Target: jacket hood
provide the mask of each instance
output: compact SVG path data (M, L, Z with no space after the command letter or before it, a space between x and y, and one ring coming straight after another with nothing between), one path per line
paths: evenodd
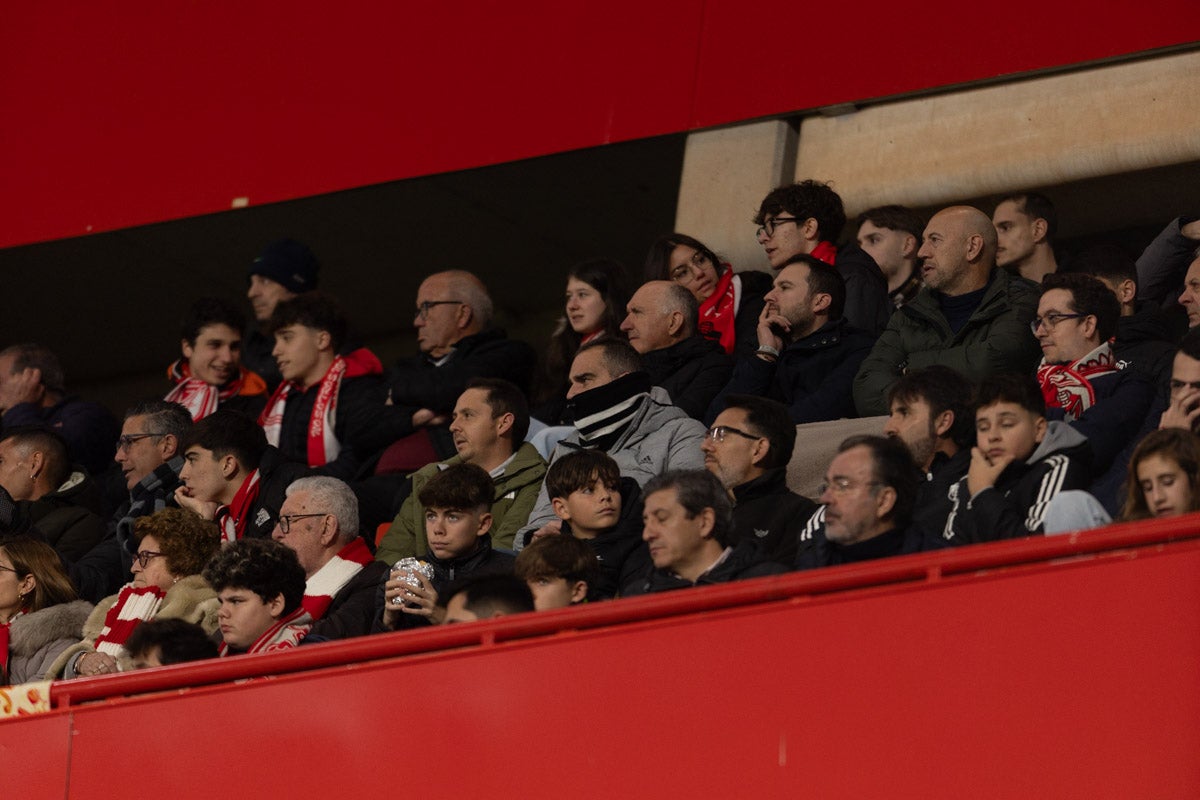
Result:
M17 617L12 623L10 630L10 649L14 655L25 657L32 655L46 645L58 640L67 639L80 639L83 635L83 626L93 608L92 604L82 600L59 604Z
M1088 445L1087 438L1066 422L1058 421L1049 421L1046 435L1026 461L1026 465L1031 465L1055 453Z

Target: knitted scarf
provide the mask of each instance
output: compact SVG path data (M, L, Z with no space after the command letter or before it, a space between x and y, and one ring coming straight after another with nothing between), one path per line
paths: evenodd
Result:
M260 489L260 472L256 468L242 483L229 505L220 505L213 516L221 531L222 545L236 541L245 536L250 511L258 497Z
M706 338L720 343L726 354L732 354L735 343L735 318L740 292L740 280L736 280L732 268L726 264L725 271L721 276L712 294L699 306L698 323L698 332Z
M329 561L307 580L302 606L310 614L314 621L322 619L336 594L374 558L361 537L356 537L352 542L344 547Z
M646 373L639 371L625 375L599 387L580 393L571 402L574 412L575 423L582 445L587 448L597 448L606 450L618 440L649 395L650 379Z
M116 657L120 654L124 643L135 628L143 621L153 619L162 603L166 593L156 586L136 587L132 584L127 584L120 591L116 601L106 614L104 627L94 642L95 650Z
M383 374L382 364L374 354L364 348L343 356L337 356L321 380L308 425L307 462L310 467L322 466L336 459L340 451L340 444L335 433L337 401L343 378ZM288 380L280 384L269 400L259 419L271 445L279 447L284 413L289 394L295 390L304 388Z
M299 645L312 626L313 621L303 606L299 606L292 613L280 616L244 653L264 653L290 649ZM223 640L219 647L218 655L223 657L231 654L229 646Z
M237 395L256 396L266 393L266 385L261 377L240 365L237 377L220 387L214 386L200 379L191 377L190 367L185 359L179 359L168 367L167 377L177 385L164 397L166 401L179 403L185 407L196 421L208 416L217 410L219 403Z
M1102 344L1075 362L1068 364L1049 364L1044 361L1038 366L1037 375L1047 408L1062 408L1066 422L1076 420L1095 403L1095 393L1091 383L1092 379L1117 372L1114 354L1109 341Z
M832 266L835 264L837 248L829 242L821 240L810 254L811 256Z

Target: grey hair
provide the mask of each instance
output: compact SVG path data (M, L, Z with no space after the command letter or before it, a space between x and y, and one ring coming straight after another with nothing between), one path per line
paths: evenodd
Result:
M732 503L728 493L717 477L707 470L673 470L653 476L642 489L642 496L646 497L655 492L668 489L675 489L678 503L683 507L689 520L694 518L706 508L711 508L714 512L713 538L723 546L728 546L733 528L733 518Z
M684 337L689 337L695 333L698 322L698 303L694 295L688 290L676 282L665 282L664 293L661 309L664 314L670 314L678 311L684 317L684 325L681 332Z
M287 488L285 493L288 498L298 492L308 492L311 496L311 504L326 513L331 514L337 519L340 539L344 545L350 542L359 534L359 518L358 501L350 487L344 482L338 479L326 476L310 476L295 480Z
M452 288L452 292L461 296L460 300L471 308L483 329L488 328L491 324L494 312L493 302L486 287L480 279L472 273L462 270L450 270L439 274L446 277Z

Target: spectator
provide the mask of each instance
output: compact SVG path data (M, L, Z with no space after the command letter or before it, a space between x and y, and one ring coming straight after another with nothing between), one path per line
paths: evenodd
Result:
M591 598L601 567L588 542L566 535L543 537L532 543L518 554L514 563L514 575L525 582L532 594L535 610L542 611L585 603Z
M295 647L306 637L313 621L302 604L305 586L304 572L293 551L279 542L267 539L243 539L223 547L204 570L204 578L218 594L220 605L218 616L222 641L218 647L218 656L281 651Z
M1053 241L1057 227L1057 218L1053 204L1046 196L1031 191L1006 196L1000 200L993 213L992 221L997 233L997 265L1039 285L1045 276L1057 272L1057 263L1053 247Z
M164 399L184 406L196 420L215 412L218 406L257 416L265 405L267 388L264 380L241 364L242 331L245 326L244 316L230 303L221 299L205 298L193 303L184 319L181 335L182 356L168 368L167 377L176 385Z
M1172 517L1200 510L1200 439L1192 431L1175 428L1167 428L1150 433L1136 448L1130 463L1126 503L1121 518L1127 520Z
M975 208L960 206L941 210L929 221L918 257L923 260L922 273L925 286L914 301L898 310L862 365L853 383L855 405L862 416L887 414L886 397L891 386L905 371L937 364L948 366L973 381L1001 372L1028 371L1036 364L1036 342L1027 331L1037 306L1037 287L995 267L996 232L989 218Z
M478 621L527 612L535 611L534 599L528 586L522 580L511 575L497 574L473 576L465 579L448 588L444 624Z
M1174 219L1163 230L1144 250L1137 260L1139 298L1172 310L1183 302L1179 292L1184 289L1189 301L1184 305L1188 312L1188 327L1194 327L1200 323L1200 263L1200 217L1182 216Z
M1193 330L1188 332L1183 338L1173 360L1171 378L1169 382L1169 404L1158 418L1158 428L1180 428L1197 433L1200 428L1200 331Z
M263 378L272 392L282 380L273 352L275 343L269 324L278 305L317 288L320 265L312 251L305 245L293 239L283 239L271 242L253 262L248 272L249 285L247 295L252 307L255 320L247 329L243 342L242 360L246 367Z
M218 647L201 626L178 619L149 620L137 626L126 641L125 646L130 658L133 669L140 669L165 666L218 657Z
M921 246L924 223L915 211L900 205L887 205L865 210L857 219L857 243L877 263L887 282L888 294L894 308L900 308L914 299L922 286L917 254Z

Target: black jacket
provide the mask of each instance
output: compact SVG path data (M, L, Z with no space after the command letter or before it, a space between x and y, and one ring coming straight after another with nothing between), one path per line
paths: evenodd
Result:
M652 385L660 386L669 394L673 404L695 419L701 419L715 396L728 383L734 362L717 343L696 334L671 346L642 354L642 369L649 374Z
M815 531L814 535L803 544L794 563L795 570L803 570L854 563L919 552L928 549L925 536L914 529L893 529L864 541L848 545L837 544L826 539L823 524Z
M61 435L66 442L71 460L82 465L93 476L100 476L113 465L114 448L120 432L120 425L109 411L99 404L74 397L67 397L47 409L32 403L20 403L5 411L2 418L3 427L34 426L48 428Z
M348 481L355 477L362 465L397 438L410 430L396 429L388 423L399 416L394 408L386 406L386 384L377 376L368 375L343 379L338 396L334 432L341 446L338 457L325 465L315 468L315 472ZM289 395L284 411L278 449L289 461L308 466L308 432L313 406L321 385L319 381L305 391L296 391Z
M584 540L596 556L600 566L600 574L594 585L589 587L588 600L610 599L624 594L629 587L642 579L650 567L650 556L642 536L643 528L642 517L643 505L640 486L631 478L622 478L620 489L622 501L621 511L616 525L595 538ZM571 531L569 523L564 521L561 534L570 535Z
M844 280L846 293L843 315L850 325L866 332L873 337L877 336L887 324L894 307L887 288L887 280L873 258L854 243L840 248L835 258L835 267Z
M372 560L336 593L323 616L314 623L309 636L318 636L325 640L338 640L370 634L376 613L376 599L378 588L386 579L389 569L388 564Z
M28 531L32 528L66 560L75 560L84 556L107 535L106 523L100 513L103 505L100 489L82 469L75 469L61 488L36 500L17 502L13 529Z
M966 476L971 460L971 449L964 448L959 450L952 458L940 453L936 454L930 469L919 487L912 521L909 527L928 537L931 542L945 543L942 535L946 522L952 509L952 505L948 497L950 487Z
M309 470L303 466L285 458L277 448L268 445L259 464L259 490L258 495L250 510L247 529L244 534L246 538L270 538L278 519L280 509L286 497L286 489L293 481L308 474Z
M1095 395L1095 403L1069 425L1087 438L1092 454L1090 467L1095 478L1101 476L1114 466L1119 454L1136 435L1145 420L1153 400L1153 388L1146 376L1136 370L1121 370L1089 380ZM1062 408L1047 409L1047 418L1051 420L1064 420Z
M1170 377L1177 341L1165 317L1159 309L1150 303L1139 303L1134 315L1119 317L1118 331L1114 348L1116 358L1122 369L1134 369L1145 375L1155 387L1166 384Z
M757 543L767 559L782 564L792 564L796 556L800 530L818 506L813 501L790 490L786 483L786 468L780 467L733 489L735 500L733 511L734 531L730 542L735 545L745 541Z
M786 566L766 560L757 546L751 542L744 542L731 550L723 561L692 583L668 571L651 567L641 579L630 586L625 595L631 596L727 582L783 573L788 571Z
M764 295L773 288L773 275L757 270L746 270L736 274L742 285L742 296L734 322L735 338L734 358L745 356L753 356L758 346L757 331L758 319L765 304Z

